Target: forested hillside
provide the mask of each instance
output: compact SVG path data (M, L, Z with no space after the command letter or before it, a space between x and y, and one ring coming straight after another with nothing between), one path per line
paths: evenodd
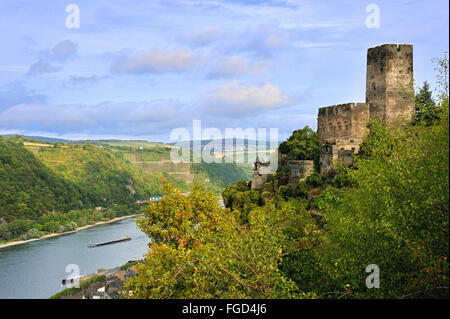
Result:
M87 204L86 192L83 192L80 187L54 172L40 161L28 150L24 147L22 143L18 143L10 138L0 137L0 218L5 221L10 221L16 218L24 218L35 219L45 212L56 210L57 211L79 208L83 202Z
M146 154L146 160L158 160L169 155L166 147L162 144L133 141L114 141L110 143L94 141L92 143L52 142L15 135L7 137L0 137L0 240L6 241L20 237L24 239L39 237L46 233L61 232L103 220L134 213L139 209L135 201L163 194L162 179L185 192L191 188L187 183L166 172L150 173L134 165L124 158L124 154ZM218 195L227 184L249 177L252 171L250 167L243 168L234 164L213 164L199 163L192 167L192 173L198 175L198 179Z
M137 212L139 208L134 202L138 199L144 199L162 194L162 178L184 190L188 189L187 184L164 173L148 174L116 156L109 150L88 143L84 144L49 143L20 136L0 137L0 240L10 240L16 238L26 239L39 237L47 233L68 231L89 224ZM94 209L101 206L101 210Z

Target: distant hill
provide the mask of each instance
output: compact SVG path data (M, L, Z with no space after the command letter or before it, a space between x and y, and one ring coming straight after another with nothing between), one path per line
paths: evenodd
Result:
M35 220L45 213L58 212L64 213L73 209L108 207L114 204L127 205L138 199L143 199L153 196L162 195L161 177L186 192L190 187L186 182L186 177L193 176L219 195L227 184L232 184L241 179L248 180L252 173L252 165L232 164L214 164L200 163L188 164L187 171L169 171L164 168L170 158L171 145L142 141L103 140L79 143L64 140L31 136L12 135L7 137L0 136L0 224L4 221L8 222L18 218L23 219ZM152 166L144 163L162 164L157 170L145 169Z
M148 174L116 156L110 151L91 144L71 144L67 145L49 144L39 140L40 145L49 147L33 146L34 139L18 136L0 137L0 218L7 221L16 218L35 219L44 213L54 211L65 212L71 209L86 208L91 208L99 206L105 207L115 203L120 204L132 203L137 199L142 199L162 194L162 185L159 177L166 177L170 183L174 184L183 189L188 189L185 184L164 173L158 174Z
M2 135L6 137L19 136L34 140L38 140L40 141L56 143L57 142L63 142L70 143L71 141L63 139L57 138L48 137L38 136L24 136L13 134L5 134L7 135Z

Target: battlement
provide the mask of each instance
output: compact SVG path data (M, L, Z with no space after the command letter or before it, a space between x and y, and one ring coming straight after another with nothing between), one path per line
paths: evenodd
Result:
M365 136L366 132L366 125L369 119L369 108L367 104L363 103L347 103L345 104L334 105L320 108L318 118L318 129L319 143L323 144L325 140L332 138L351 136Z

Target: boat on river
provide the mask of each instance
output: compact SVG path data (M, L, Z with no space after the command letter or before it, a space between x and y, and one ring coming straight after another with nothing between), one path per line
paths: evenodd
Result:
M108 241L100 243L94 244L89 244L88 247L91 248L107 245L131 240L131 238L127 236L125 236L121 238L122 239Z

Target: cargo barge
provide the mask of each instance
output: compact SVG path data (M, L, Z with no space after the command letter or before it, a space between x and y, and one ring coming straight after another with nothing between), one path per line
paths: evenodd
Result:
M121 242L131 240L131 238L127 236L124 236L123 238L116 240L109 241L96 244L89 244L88 247L91 248L107 245Z

